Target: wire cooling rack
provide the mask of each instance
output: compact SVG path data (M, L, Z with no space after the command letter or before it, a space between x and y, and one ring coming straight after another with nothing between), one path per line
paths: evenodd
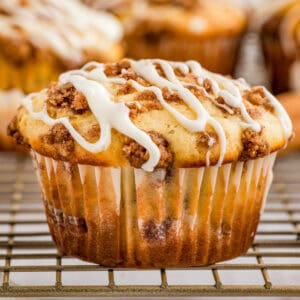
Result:
M79 297L96 296L247 296L259 295L264 296L300 296L300 154L288 157L279 161L276 166L274 183L271 190L266 208L259 227L255 242L247 254L234 260L202 268L155 270L148 271L116 269L112 270L65 256L57 252L51 240L44 217L41 197L33 168L29 159L11 154L0 154L0 279L0 297L27 297L75 296Z

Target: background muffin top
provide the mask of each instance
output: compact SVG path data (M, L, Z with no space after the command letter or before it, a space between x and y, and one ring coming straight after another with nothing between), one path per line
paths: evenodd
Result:
M151 171L156 167L167 167L173 165L180 167L190 167L225 163L240 160L248 160L264 156L283 147L291 136L292 126L289 117L276 99L263 87L251 87L243 80L234 80L207 71L194 61L183 63L160 60L123 60L119 63L109 64L89 63L80 70L71 71L61 75L59 82L53 84L46 90L25 99L17 117L10 126L10 134L42 154L58 159L79 163L112 166L124 166L129 165Z
M118 21L112 16L106 13L94 11L76 0L59 1L43 0L0 0L0 42L2 49L19 61L25 60L33 56L35 48L42 49L46 51L50 51L59 58L63 63L75 66L79 66L90 57L99 57L114 45L120 41L122 37L122 28Z
M178 33L190 34L199 36L209 36L217 34L234 34L245 29L247 22L246 13L240 8L225 1L211 1L203 0L199 1L183 0L151 0L147 1L138 1L134 2L133 9L124 20L126 31L130 31L138 23L143 23L143 26L152 26L163 27L171 31Z
M283 48L286 54L291 57L300 56L300 0L292 0L280 5L273 13L268 19L263 26L263 33L271 36L275 39L280 39Z

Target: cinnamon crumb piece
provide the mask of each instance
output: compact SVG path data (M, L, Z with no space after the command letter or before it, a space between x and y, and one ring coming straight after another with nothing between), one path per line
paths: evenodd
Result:
M258 108L250 103L246 101L245 102L245 106L248 113L252 119L259 119L257 118L261 117L261 113L259 109L258 111Z
M82 112L88 109L88 103L84 95L81 93L77 91L74 94L73 102L72 100L71 103L71 108L77 112Z
M88 110L89 109L87 100L83 94L75 89L75 87L70 83L68 83L61 85L55 82L56 83L51 83L50 87L48 89L47 93L48 95L47 100L47 104L51 105L52 106L60 108L61 107L69 107L77 113L82 113Z
M205 90L209 93L213 92L212 91L212 84L210 80L209 79L205 79L203 82L203 86Z
M140 92L135 95L135 100L140 101L145 101L143 100L152 101L158 101L156 96L155 93L150 90L145 90L147 91Z
M53 127L48 131L50 132L40 137L43 143L53 145L61 156L66 157L68 156L74 151L75 147L75 142L74 140L67 129L66 129L64 125L60 123L53 125Z
M188 89L200 100L206 97L204 92L203 89L196 87L192 86L188 86Z
M125 58L121 60L118 64L121 69L129 69L131 66L130 60Z
M117 76L121 74L122 68L116 63L107 63L109 64L105 64L105 68L104 71L105 75L109 77L113 77Z
M226 104L224 100L221 96L219 96L216 98L216 102L218 102L218 103L223 105Z
M124 59L117 63L110 63L105 65L105 67L104 72L106 76L111 77L115 77L120 75L124 73L124 74L128 74L133 73L133 70L129 67L131 67L130 61L128 59ZM127 70L127 72L123 72L126 70Z
M21 134L19 130L17 125L18 123L17 116L15 116L8 126L7 129L7 135L12 137L16 142L16 143L25 147L26 148L30 148L30 145L26 142L24 138Z
M214 146L218 138L218 136L214 133L199 132L198 135L197 140L197 144L200 146L209 147Z
M132 83L129 81L124 84L119 86L117 91L117 95L127 95L132 93L136 90L132 87Z
M121 74L121 78L123 78L127 80L136 80L138 76L137 75L133 70L134 69L128 68L130 69L122 70Z
M163 108L153 92L151 91L142 91L144 92L140 92L135 95L134 102L127 102L126 105L130 110L130 115L131 119L136 117L138 113L142 113L154 110L160 110Z
M246 161L250 159L253 159L265 156L269 154L271 150L270 146L266 140L262 137L262 133L260 132L252 131L254 130L248 128L248 129L244 130L242 137L243 150L241 154L239 159L242 161Z
M246 91L244 95L247 100L254 105L260 106L264 106L265 109L273 113L274 111L274 107L272 106L270 102L267 98L264 92L263 87L259 86L257 86L248 91Z
M253 104L256 105L263 105L265 101L266 101L264 92L262 87L255 87L250 91L248 91L247 96L247 100Z
M271 102L267 100L264 104L264 108L268 111L269 111L274 114L274 107L271 103Z
M179 103L184 101L178 96L179 95L173 92L170 92L168 88L164 87L162 90L163 95L164 99L168 102L175 102Z
M140 168L149 158L149 154L147 150L131 138L126 137L124 145L122 150L124 155L129 161L131 165L136 168ZM167 168L172 164L173 160L173 154L170 149L169 144L164 138L163 136L156 132L150 132L149 134L154 143L158 146L161 154L160 160L156 168Z
M136 118L136 117L141 111L141 106L142 108L141 103L139 106L137 102L128 102L125 104L130 110L129 117L132 119Z

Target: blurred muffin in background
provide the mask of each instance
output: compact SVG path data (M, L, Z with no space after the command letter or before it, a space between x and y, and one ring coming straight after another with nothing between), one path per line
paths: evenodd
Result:
M238 55L240 44L247 25L247 20L246 13L240 8L226 1L182 0L150 0L146 1L135 1L131 13L125 15L123 21L125 32L126 56L137 59L144 58L159 58L177 61L196 60L209 70L225 74L232 74L234 71Z
M122 27L114 17L106 13L93 10L75 0L70 1L32 0L0 0L0 24L1 28L0 37L0 89L20 88L26 93L36 91L46 86L50 81L55 80L62 71L79 67L89 60L96 60L105 62L118 60L123 54L120 42L122 35Z
M291 1L285 1L285 4L280 6L266 21L263 25L261 31L261 37L264 54L272 86L274 93L281 93L290 90L300 90L300 0L293 0Z
M1 122L0 127L0 150L8 150L21 149L21 146L17 146L16 143L17 136L15 136L15 139L7 135L7 127L15 115L17 110L21 103L21 100L24 96L21 90L17 89L6 91L0 91L0 118Z
M107 13L94 11L76 0L68 1L38 0L0 0L0 117L0 149L5 150L14 148L10 139L6 135L7 120L16 113L17 105L21 100L22 94L37 91L44 88L62 72L71 69L79 67L89 60L96 60L104 62L119 60L123 54L121 43L123 32L121 24L115 17Z
M283 153L288 153L295 150L300 150L300 109L299 105L300 101L300 92L288 92L290 93L285 93L278 95L278 98L288 113L292 121L294 130L294 137L288 145L286 149Z

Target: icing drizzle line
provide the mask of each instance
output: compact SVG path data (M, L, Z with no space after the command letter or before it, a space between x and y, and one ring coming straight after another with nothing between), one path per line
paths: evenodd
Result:
M211 116L195 95L186 87L186 83L180 81L176 75L174 69L178 69L184 74L192 73L196 78L199 84L198 88L205 90L201 85L206 78L211 81L213 97L222 97L226 106L239 109L244 120L240 125L246 128L250 128L258 133L261 129L261 125L250 117L242 100L241 92L250 88L245 82L238 80L232 80L217 74L212 73L202 68L200 64L194 61L183 62L171 62L155 59L153 60L130 60L131 67L136 74L146 80L151 86L144 86L131 79L132 86L138 91L152 91L162 105L183 127L192 132L205 132L207 124L213 127L218 136L220 147L220 153L218 165L222 164L226 152L227 144L225 132L219 122ZM160 159L160 151L148 134L135 126L129 118L129 108L122 102L117 103L112 100L113 95L105 88L105 84L112 83L122 85L128 81L119 77L107 77L104 71L106 65L95 62L90 62L81 69L67 72L61 75L59 80L60 84L70 83L86 97L90 108L99 123L101 130L101 136L97 142L89 143L77 132L66 117L55 119L51 118L47 112L46 101L41 112L34 112L31 100L37 95L35 94L30 95L22 102L32 116L52 126L61 122L68 130L77 143L89 152L98 153L107 149L111 142L111 132L112 128L133 139L145 148L149 153L149 160L141 167L146 171L152 172ZM162 88L166 88L171 92L175 92L196 115L196 119L189 119L174 108L163 97ZM264 89L266 96L275 109L276 114L281 122L287 140L292 132L292 124L287 114L277 99ZM210 152L214 142L212 137L209 142L209 148L207 152L206 161L208 167L210 163ZM162 77L156 68L156 64L160 66L166 77ZM86 70L91 66L95 67L91 71ZM217 101L211 101L217 106ZM207 97L213 98L206 93Z

